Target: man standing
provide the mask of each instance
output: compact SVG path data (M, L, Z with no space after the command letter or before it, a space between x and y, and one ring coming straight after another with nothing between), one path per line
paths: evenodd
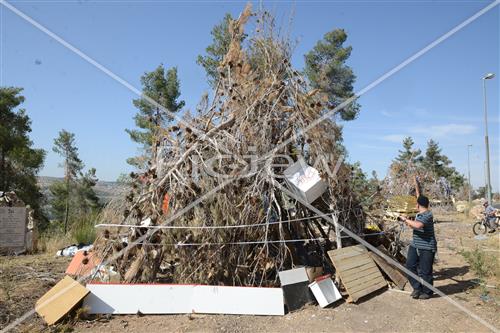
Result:
M489 204L487 200L483 205L485 209L484 213L485 215L486 220L491 230L490 229L490 233L491 233L495 232L497 227L496 222L496 214L495 216L496 211L497 210L490 205Z
M429 200L426 196L420 195L417 199L417 208L419 212L414 220L409 219L405 216L400 217L409 227L413 229L413 238L408 251L406 267L412 272L417 275L429 284L433 285L433 263L437 247L437 243L434 232L434 226L433 215L429 208ZM411 297L415 299L429 299L432 294L431 290L409 275L408 279L413 289Z

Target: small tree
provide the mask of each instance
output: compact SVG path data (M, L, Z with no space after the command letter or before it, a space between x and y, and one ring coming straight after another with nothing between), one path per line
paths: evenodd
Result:
M343 45L347 39L347 33L342 29L336 29L325 34L323 40L317 42L313 49L305 55L305 73L312 87L319 89L327 94L331 108L335 108L345 101L354 96L353 87L356 77L351 68L345 64L352 52L352 47ZM343 120L354 120L359 111L359 105L354 101L342 109L338 112Z
M62 165L65 171L64 181L52 184L50 188L53 197L51 201L52 212L54 217L59 220L64 222L64 232L66 233L70 224L71 216L81 216L98 207L99 207L99 200L93 188L97 184L96 171L93 167L85 174L82 172L84 165L78 155L78 149L75 142L75 135L63 129L59 132L59 136L54 141L53 151L64 157Z
M151 149L154 144L154 138L159 128L164 127L173 120L172 116L153 103L144 98L133 100L133 103L139 111L134 118L136 125L139 129L132 130L128 129L126 131L130 136L133 141L142 145L143 155L135 157L127 159L128 163L140 169L144 167L144 162L151 153ZM175 67L170 69L165 72L163 65L159 65L154 71L145 73L141 78L141 82L143 87L143 94L152 99L164 108L173 113L180 111L185 104L185 101L178 101L180 94L180 84Z
M33 144L29 137L31 130L31 121L24 109L15 109L24 102L24 97L20 95L22 88L6 87L0 89L0 191L15 191L19 198L32 207L35 211L36 215L39 220L45 220L40 211L40 204L42 197L37 182L36 176L40 169L42 168L45 156L45 151L41 149L33 149Z
M399 155L395 159L395 161L408 165L409 164L413 165L417 165L422 162L423 158L421 155L421 149L413 149L414 143L412 137L406 137L403 141L403 150L398 151Z
M427 144L427 148L424 156L422 162L423 167L431 171L436 178L443 177L449 182L453 189L457 190L464 185L465 181L464 176L459 173L455 168L451 166L451 161L446 155L442 154L442 150L439 146L438 142L431 139Z

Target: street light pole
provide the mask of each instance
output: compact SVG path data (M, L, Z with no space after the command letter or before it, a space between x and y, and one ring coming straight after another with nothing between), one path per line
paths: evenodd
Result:
M469 208L470 206L472 201L471 186L471 182L470 165L470 149L472 146L470 143L467 147L468 157L468 194Z
M486 187L487 199L490 204L492 197L491 193L491 189L490 166L490 158L489 147L488 130L487 113L487 109L486 86L486 80L494 78L496 74L489 73L482 78L483 82L484 109L485 129L485 139L486 161L486 183L487 181Z

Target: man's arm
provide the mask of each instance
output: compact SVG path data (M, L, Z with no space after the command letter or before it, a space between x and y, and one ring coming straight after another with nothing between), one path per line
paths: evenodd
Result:
M421 222L417 220L412 220L408 218L405 216L401 215L399 218L408 226L413 229L421 229L424 227L424 223Z

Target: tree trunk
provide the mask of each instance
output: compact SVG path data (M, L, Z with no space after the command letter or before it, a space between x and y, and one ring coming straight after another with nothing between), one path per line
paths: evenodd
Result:
M69 176L69 164L67 159L66 161L66 176L65 174L66 182L66 189L67 193L66 196L65 211L64 228L64 232L66 235L68 226L69 204L70 192L69 183L70 185Z

